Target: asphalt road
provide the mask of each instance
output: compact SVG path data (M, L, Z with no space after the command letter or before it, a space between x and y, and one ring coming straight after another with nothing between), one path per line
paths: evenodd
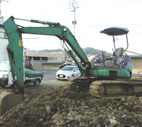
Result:
M56 71L59 69L57 68L50 69L44 68L35 68L36 71L42 72L44 77L43 76L43 81L55 80L56 78Z
M37 68L33 69L39 72L42 72L43 74L43 79L41 83L41 87L58 87L66 84L68 82L66 81L57 80L56 77L56 73L58 69L59 68L46 69L48 68Z

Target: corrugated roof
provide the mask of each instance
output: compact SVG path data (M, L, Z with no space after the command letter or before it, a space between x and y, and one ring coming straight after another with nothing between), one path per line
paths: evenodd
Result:
M25 52L25 55L31 57L60 57L64 54L53 54L42 52Z
M126 53L131 56L142 56L142 54L130 51L127 50Z

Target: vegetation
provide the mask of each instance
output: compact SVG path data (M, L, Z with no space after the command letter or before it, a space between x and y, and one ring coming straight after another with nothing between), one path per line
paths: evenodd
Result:
M99 53L103 52L101 51L103 50L96 49L89 47L87 47L83 49L87 56L88 55L93 55ZM61 49L45 49L43 50L39 50L39 52L45 52L49 53L54 52L63 52L65 50ZM31 50L34 52L34 51L37 52L35 50ZM28 49L27 48L27 50L28 50Z
M96 49L89 47L87 47L83 49L86 54L89 55L91 54L92 55L99 53L103 52L101 51L103 50Z
M42 66L44 65L40 66L39 65L37 66L33 66L33 68L49 68L47 69L55 68L59 68L60 65L50 65Z

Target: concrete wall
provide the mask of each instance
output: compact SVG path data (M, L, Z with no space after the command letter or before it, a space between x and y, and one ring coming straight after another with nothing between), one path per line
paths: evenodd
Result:
M142 58L139 58L135 59L137 58L132 58L131 61L131 65L135 65L135 67L133 69L133 73L137 73L137 75L139 71L142 71Z
M0 61L7 61L8 60L8 56L6 48L7 48L8 40L6 39L0 39Z
M25 65L27 65L27 66L31 64L33 66L40 66L44 65L42 66L48 65L55 64L53 65L58 64L62 64L64 62L63 59L62 55L57 55L57 54L50 56L52 55L47 53L45 58L45 56L42 56L38 57L40 56L36 57L38 56L32 57L34 56L31 57L30 55L30 57L26 55L26 56L25 60L26 58ZM37 54L40 55L40 53Z
M3 27L4 26L0 25L0 61L7 61L8 60L8 56L7 51L6 49L8 44L8 40Z
M44 65L42 66L46 65L55 64L59 64L63 63L63 60L58 58L59 59L55 58L49 59L48 57L48 60L42 60L42 56L40 59L41 60L32 60L33 66L39 66Z

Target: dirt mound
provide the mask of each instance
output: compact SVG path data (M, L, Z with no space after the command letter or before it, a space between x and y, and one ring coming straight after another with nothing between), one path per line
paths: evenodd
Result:
M125 98L112 100L100 100L91 96L88 92L88 87L83 87L79 90L75 88L78 86L73 86L68 83L68 84L59 88L50 90L44 90L40 92L39 96L36 97L31 99L27 98L23 103L21 103L9 111L3 116L2 117L3 122L4 120L4 125L1 126L4 127L140 127L142 124L142 98L134 97Z

